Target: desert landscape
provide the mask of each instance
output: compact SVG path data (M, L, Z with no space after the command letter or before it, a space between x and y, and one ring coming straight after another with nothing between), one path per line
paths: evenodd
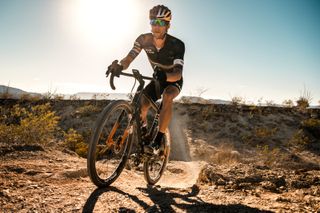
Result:
M41 213L80 212L84 213L155 212L184 212L188 213L215 212L265 212L320 213L320 0L201 0L152 1L148 0L0 0L0 213ZM142 90L151 96L165 99L159 120L149 112L146 120L138 121L139 111L131 109L124 101L132 101L136 91L140 94ZM157 128L149 128L154 121L159 124L160 133L166 133L164 151L160 145L159 156L148 157L156 150L138 145L148 145L151 140L160 141L163 135L156 132ZM122 99L117 110L106 109L105 118L102 113L111 102ZM108 176L112 184L108 187L98 188ZM158 180L156 170L161 171L161 178L155 185L151 179ZM137 136L141 136L141 144L137 143ZM131 118L137 118L135 124Z
M99 189L91 183L86 170L86 148L94 122L100 111L111 101L105 100L39 100L35 101L7 99L1 99L1 124L0 133L1 151L0 178L2 183L0 187L0 208L2 212L320 212L320 111L316 109L302 109L295 106L289 107L262 106L235 104L222 104L190 103L185 99L174 104L174 116L170 126L171 153L169 163L163 177L155 187L147 186L143 178L143 172L139 170L124 170L119 179L108 188Z

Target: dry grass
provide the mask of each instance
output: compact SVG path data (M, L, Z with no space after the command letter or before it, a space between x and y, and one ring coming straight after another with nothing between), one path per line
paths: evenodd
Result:
M281 161L281 160L283 156L282 152L281 152L280 148L276 147L272 148L268 145L264 145L264 146L257 145L257 152L260 157L265 165L270 166L272 166L276 164Z
M275 134L278 130L278 128L277 127L273 128L259 127L260 128L256 128L255 131L255 136L258 138L266 139L267 138L274 136Z
M89 116L93 114L98 113L101 111L101 108L93 105L84 105L86 106L82 106L77 109L75 113L82 116Z
M230 164L237 163L241 161L241 157L240 153L233 148L233 146L224 144L217 148L217 150L210 158L209 162L215 163L218 164Z

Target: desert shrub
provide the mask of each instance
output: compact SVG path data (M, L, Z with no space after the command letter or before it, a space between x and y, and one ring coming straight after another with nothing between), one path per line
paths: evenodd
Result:
M276 128L271 128L273 129L267 128L261 127L263 128L256 128L255 131L255 136L259 138L265 138L270 137L274 135L278 129Z
M72 151L76 152L79 156L86 158L87 154L88 147L86 143L84 143L84 140L82 136L75 130L71 128L71 130L70 128L66 134L65 132L64 139L64 144L66 147Z
M315 138L320 139L320 119L310 118L308 119L307 119L301 122L303 129L304 129L313 135Z
M235 96L231 98L231 101L232 105L236 106L245 104L246 100L245 102L245 99L239 96Z
M9 85L4 89L6 90L2 92L4 93L0 93L0 99L10 99L14 97L12 95L9 91Z
M30 108L27 108L16 105L5 114L1 114L0 133L0 142L7 143L40 144L45 144L54 138L55 131L58 129L57 123L58 124L59 117L54 114L56 113L50 110L50 106L48 103L41 105L37 105Z
M57 101L65 99L65 95L61 94L54 94L52 97L53 100Z
M288 99L289 100L284 100L282 104L283 106L291 108L295 105L294 104L292 100Z
M56 93L56 90L52 92L51 89L50 91L46 91L48 92L42 94L42 99L45 100L52 100L54 97Z
M76 110L76 114L78 114L82 116L89 116L94 113L98 113L102 110L98 107L93 105L87 105L80 107Z
M182 96L179 100L181 103L186 104L191 104L192 102L190 98L185 96Z
M79 98L76 94L72 95L68 98L71 100L80 100L80 96Z
M272 100L266 100L266 105L269 106L275 106L276 105L274 101Z
M207 107L203 107L201 110L201 121L202 119L205 120L211 120L209 119L213 117L215 113L213 107L211 106L205 106Z
M20 100L33 101L38 101L42 98L41 97L40 95L32 95L28 93L25 93L20 96Z
M210 150L207 149L207 147L205 147L202 145L198 146L197 146L194 151L194 155L199 159L208 159L211 154Z
M216 152L210 157L210 162L215 163L220 165L223 164L230 164L239 162L241 159L240 153L238 151L234 150L232 146L222 145L222 146L218 148Z
M319 127L320 125L320 119L310 118L311 119L307 119L303 121L302 122L302 126L305 127Z
M300 95L300 96L297 101L297 107L301 109L304 109L308 107L312 99L311 92L307 90L305 86L304 87L303 93L302 91Z
M97 100L98 96L98 94L93 94L91 99L93 100Z
M309 103L308 99L304 98L305 97L300 97L297 101L297 107L301 109L304 109L308 107L309 105Z
M12 94L11 94L7 92L3 93L0 94L0 99L9 99L13 98Z
M252 134L248 133L243 133L240 135L241 141L245 144L252 144L254 140L254 138Z
M263 160L265 164L270 166L274 164L280 159L281 159L281 153L279 148L270 148L269 145L265 145L263 146L257 145L257 153L260 154L260 155Z
M300 129L294 133L289 142L289 145L291 145L304 146L310 143L310 139L308 137L304 132L303 129Z

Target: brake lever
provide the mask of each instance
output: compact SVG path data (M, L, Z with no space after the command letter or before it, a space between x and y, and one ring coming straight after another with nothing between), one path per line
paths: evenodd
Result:
M106 72L106 76L107 78L110 74L112 72L108 69Z
M114 76L116 75L113 75L113 72L110 77L110 85L113 90L115 90L116 89L114 85Z

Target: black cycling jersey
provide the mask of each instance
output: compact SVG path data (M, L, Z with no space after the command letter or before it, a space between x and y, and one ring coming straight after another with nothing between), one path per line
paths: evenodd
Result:
M164 44L162 48L158 50L155 46L153 42L153 37L152 33L146 33L148 34L143 34L139 36L136 40L132 49L128 54L134 59L140 53L142 49L144 49L148 57L150 63L154 71L156 68L166 72L172 71L174 67L179 66L182 71L184 60L183 62L184 57L185 47L182 41L168 34L166 36ZM157 92L156 86L154 81L151 82L145 87L144 92L151 100L155 101L159 99L159 94L160 96L168 85L175 86L180 92L183 84L183 78L175 82L159 82L160 84Z
M146 33L148 34L143 34L139 36L136 40L132 49L129 53L130 56L134 58L140 53L143 48L147 55L153 69L156 67L158 67L166 71L171 70L174 66L179 65L183 68L184 60L184 56L185 48L184 43L180 40L168 34L166 34L164 45L159 51L155 46L153 42L153 37L152 33Z

